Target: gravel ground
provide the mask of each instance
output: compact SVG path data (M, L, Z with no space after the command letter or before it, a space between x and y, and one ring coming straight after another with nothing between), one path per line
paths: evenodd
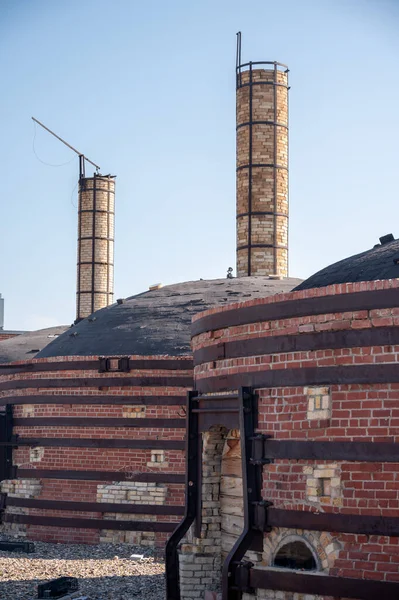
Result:
M35 553L28 554L24 553L0 552L0 600L29 600L37 598L37 584L62 576L71 576L79 579L79 595L88 600L127 600L131 599L160 600L165 599L164 562L162 555L156 553L151 549L128 545L102 544L92 546L68 544L55 544L35 542ZM131 554L144 554L144 558L140 560L130 559Z

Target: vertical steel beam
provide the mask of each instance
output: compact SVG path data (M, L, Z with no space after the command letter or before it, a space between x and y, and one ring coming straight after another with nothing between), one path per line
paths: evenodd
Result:
M239 410L240 438L242 461L243 494L244 510L244 529L228 555L223 565L222 576L222 600L238 600L243 592L235 587L236 572L243 557L249 548L261 552L263 548L263 532L255 529L255 505L261 500L262 484L262 466L251 463L252 442L255 432L257 417L257 407L256 398L251 388L244 387L239 390Z
M166 573L166 600L180 600L179 575L179 568L178 545L194 521L197 514L198 506L198 493L199 471L201 463L201 458L198 454L199 447L198 414L192 411L196 403L195 399L198 394L195 390L187 393L186 424L186 471L185 494L186 500L185 511L185 515L183 519L167 542L165 551Z

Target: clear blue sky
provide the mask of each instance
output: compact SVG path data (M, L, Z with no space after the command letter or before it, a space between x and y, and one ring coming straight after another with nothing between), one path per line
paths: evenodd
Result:
M156 282L171 283L192 279L225 277L228 266L235 266L235 32L243 31L243 60L278 60L290 66L290 275L304 277L337 260L373 246L384 233L399 235L398 211L399 65L399 0L147 0L2 0L0 4L1 118L0 160L2 169L0 292L5 298L5 328L32 329L73 322L75 313L77 211L76 207L77 157L43 130L36 129L35 151L42 161L56 164L73 161L59 169L41 164L33 152L34 123L29 119L33 114L100 165L103 173L117 174L115 280L115 297L132 296Z

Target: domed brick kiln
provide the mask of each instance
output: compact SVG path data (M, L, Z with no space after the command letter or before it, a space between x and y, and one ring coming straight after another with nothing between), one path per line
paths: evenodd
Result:
M345 598L394 600L399 597L399 373L397 358L399 350L399 279L327 285L298 291L209 310L194 317L192 329L193 339L195 391L190 394L188 436L192 435L191 457L187 462L187 515L167 545L168 598L202 598L223 591L223 599L254 598L284 600ZM368 265L378 261L383 248L368 252ZM332 269L324 274L325 282L331 274Z

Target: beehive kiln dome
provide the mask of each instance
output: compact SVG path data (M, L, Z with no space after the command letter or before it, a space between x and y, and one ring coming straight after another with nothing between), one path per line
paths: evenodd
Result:
M319 271L298 285L294 290L301 290L327 286L333 284L390 279L395 279L399 277L399 239L396 240L390 235L380 238L381 243L371 249L356 255L346 258L331 265Z
M164 355L177 356L190 354L190 330L191 320L194 314L212 307L249 299L263 297L289 291L301 281L294 278L274 279L259 276L230 279L202 280L171 285L139 294L102 309L72 327L37 354L37 358L60 356L125 355Z
M46 346L63 333L69 329L68 326L58 326L25 333L7 339L0 342L0 364L22 360L28 360L34 357Z

